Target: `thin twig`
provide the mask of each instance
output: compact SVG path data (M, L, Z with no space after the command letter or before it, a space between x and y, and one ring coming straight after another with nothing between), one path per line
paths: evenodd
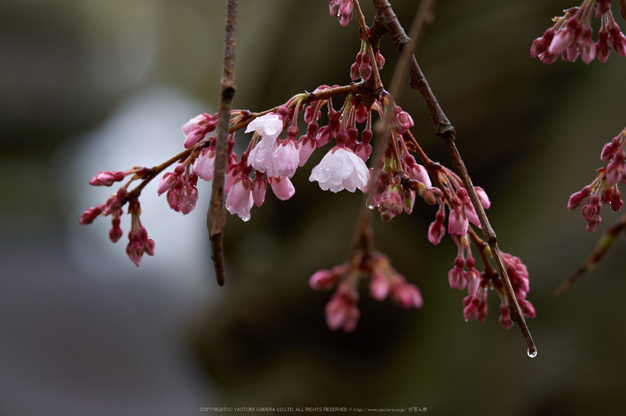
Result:
M238 0L227 0L225 30L223 65L221 83L221 89L219 115L216 137L216 153L214 165L214 175L212 183L212 191L209 210L207 214L207 225L211 242L213 259L217 283L221 286L225 283L225 272L223 246L223 236L226 219L224 203L224 186L227 155L230 116L232 100L236 91L234 67L235 61L236 31L236 21Z
M609 226L609 228L602 234L593 251L580 267L576 271L576 272L560 285L554 292L554 296L559 296L585 273L593 269L606 255L616 241L616 237L626 228L626 215L621 217Z
M528 346L528 353L532 356L536 355L536 347L516 298L497 244L496 234L490 224L461 157L455 143L456 133L454 128L446 116L433 93L418 64L413 53L410 60L410 83L411 87L418 90L422 96L428 108L438 136L444 140L456 171L461 178L479 218L484 235L490 247L503 282L510 308L511 319L519 325ZM378 43L382 35L386 32L390 33L396 47L401 53L406 46L412 47L413 43L406 34L387 0L373 0L377 13L370 35L372 42ZM433 5L425 5L423 9L432 12ZM419 29L414 33L420 33ZM428 2L433 0L422 0Z

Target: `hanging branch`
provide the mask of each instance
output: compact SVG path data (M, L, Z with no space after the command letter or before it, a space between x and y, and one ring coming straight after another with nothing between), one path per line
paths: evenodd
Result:
M440 106L420 68L414 55L411 53L410 64L410 86L420 92L428 108L436 130L436 135L443 139L456 171L461 178L479 218L484 235L490 247L504 285L510 307L511 319L519 325L528 346L528 353L531 357L536 355L536 347L524 318L502 259L498 245L496 235L488 220L455 142L456 132ZM379 44L381 36L385 33L389 33L400 54L406 47L413 51L413 42L406 34L387 0L373 0L377 13L370 32L370 42L376 48ZM434 6L434 2L424 5L424 16L427 16ZM420 33L419 29L415 32Z
M209 210L207 214L207 225L212 248L212 258L214 265L217 283L222 286L225 280L225 273L223 243L223 236L226 219L224 203L224 185L226 169L229 128L229 122L231 110L231 103L236 91L234 67L235 61L236 31L236 20L238 0L227 0L224 47L223 67L222 71L219 115L216 138L216 149L214 177L212 183L212 191Z

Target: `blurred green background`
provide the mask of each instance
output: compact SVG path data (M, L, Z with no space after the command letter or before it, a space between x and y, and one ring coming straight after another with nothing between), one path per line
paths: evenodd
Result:
M626 316L623 240L601 265L558 299L551 293L590 253L601 233L616 215L605 209L603 223L595 233L587 233L580 213L566 211L567 197L595 178L601 147L624 127L625 60L614 54L606 64L558 63L548 66L529 56L530 43L551 24L550 18L577 4L575 0L439 0L434 24L427 32L416 56L438 99L458 133L458 145L475 184L485 187L493 203L488 212L503 251L519 256L531 272L530 296L538 315L528 322L540 352L531 360L518 327L505 331L498 324L498 296L491 295L490 314L482 324L462 320L462 293L448 288L447 276L457 250L448 237L436 248L425 237L436 208L418 202L412 216L402 215L383 225L375 216L376 248L390 256L393 266L421 289L425 304L421 310L403 311L388 302L375 302L362 289L361 320L352 335L327 330L322 312L330 294L310 291L307 278L317 270L344 262L361 195L325 193L307 179L311 168L324 154L320 150L293 178L297 192L291 200L280 203L270 192L262 208L254 207L248 224L229 215L226 231L227 283L219 289L214 281L205 224L210 188L202 183L197 210L185 217L170 210L151 184L142 199L144 225L156 242L156 255L137 268L126 258L123 241L115 246L107 240L108 219L84 228L77 223L81 211L108 198L109 189L91 189L86 183L97 171L156 165L183 147L180 126L198 113L216 111L221 66L224 1L168 0L1 0L0 9L0 415L191 415L213 406L293 406L422 407L435 414L532 415L617 414L623 403L626 338L620 316ZM239 0L236 107L260 112L321 84L346 84L359 44L355 20L345 29L328 15L328 1ZM399 103L415 120L414 134L433 159L451 165L418 93L407 88ZM407 31L417 8L417 1L395 0L392 5ZM388 83L398 55L385 37L383 81ZM362 0L367 22L373 19L373 6Z

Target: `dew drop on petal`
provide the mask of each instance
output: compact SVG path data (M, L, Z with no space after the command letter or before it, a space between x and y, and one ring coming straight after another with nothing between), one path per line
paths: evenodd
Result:
M527 350L527 355L531 358L535 358L537 355L537 350L535 349L532 350L530 349Z

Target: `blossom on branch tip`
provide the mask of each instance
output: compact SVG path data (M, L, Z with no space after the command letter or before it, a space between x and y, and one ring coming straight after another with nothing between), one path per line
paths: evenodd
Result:
M82 213L79 220L79 224L84 225L90 224L100 215L101 215L105 207L105 203L101 203L96 206L89 208Z
M93 186L111 186L113 183L121 181L126 177L126 173L121 171L106 171L96 174L88 183Z
M366 190L369 177L369 170L364 161L348 148L336 146L328 152L317 166L313 168L309 181L317 181L322 190L329 190L335 193L345 189L352 193L358 188L363 191Z
M131 214L131 229L128 235L129 237L129 242L126 248L127 255L136 266L139 267L144 253L150 256L154 256L155 245L154 241L148 237L148 233L141 223L140 218L141 211L139 202L135 199L134 199L129 202L129 214Z

